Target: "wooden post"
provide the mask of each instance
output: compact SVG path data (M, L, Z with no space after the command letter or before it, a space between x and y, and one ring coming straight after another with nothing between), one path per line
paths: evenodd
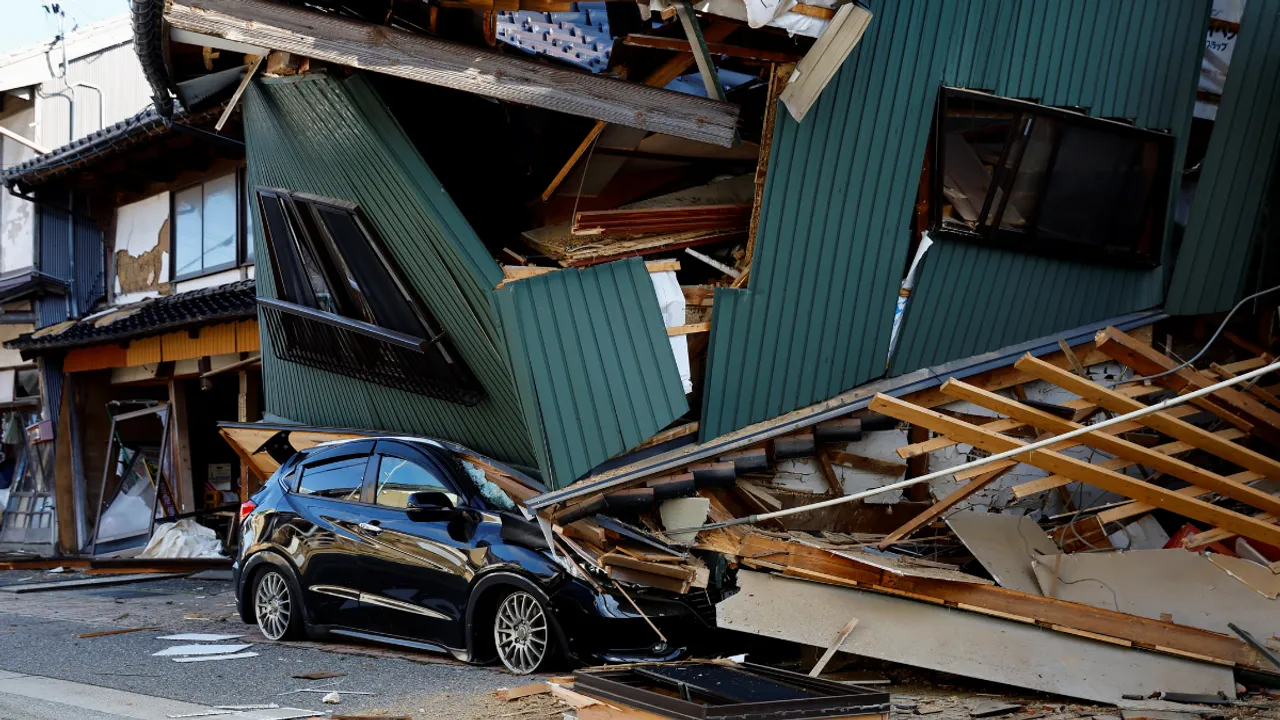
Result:
M929 457L926 453L908 459L906 478L910 479L924 475L929 472ZM916 502L926 502L930 500L929 488L927 484L919 484L906 488L905 499ZM915 444L930 440L930 432L927 428L917 425L910 425L908 429L908 443Z
M193 512L196 508L196 488L204 485L195 483L191 461L187 417L186 390L183 381L170 379L169 384L170 407L169 428L171 459L170 465L175 473L170 483L175 495L175 505L179 514Z
M252 368L246 368L239 371L238 422L254 422L260 418L260 392L257 386L260 382L258 375ZM240 464L240 478L239 483L240 499L242 503L247 501L251 495L257 491L256 479L249 469L247 463L242 460Z

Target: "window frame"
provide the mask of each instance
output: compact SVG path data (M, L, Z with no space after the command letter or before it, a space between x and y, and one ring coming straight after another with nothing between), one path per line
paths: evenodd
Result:
M476 509L475 496L478 491L468 483L463 483L449 467L432 453L402 441L392 440L378 440L376 446L372 452L370 463L366 472L366 488L369 504L388 510L407 510L403 508L377 504L376 497L378 476L382 456L387 456L402 459L416 464L434 472L454 493L459 499L458 508Z
M446 330L424 302L359 204L270 186L253 187L265 256L277 298L259 296L258 303L280 359L469 407L480 403L487 394ZM351 344L346 354L333 354L330 349ZM366 355L364 364L351 362ZM324 303L317 290L330 297ZM340 221L325 214L341 214Z
M1044 105L1028 100L1004 97L981 90L940 86L934 112L929 175L929 231L931 236L957 240L1027 254L1119 267L1153 268L1161 265L1169 219L1167 210L1172 186L1173 155L1176 149L1173 136L1165 132L1141 128L1117 120L1091 117L1081 111ZM1010 153L1021 135L1015 126L1008 132L980 210L976 230L943 223L946 140L947 101L966 99L1008 108L1020 117L1023 113L1051 119L1065 125L1105 131L1118 136L1156 143L1158 154L1155 171L1144 204L1142 216L1148 220L1149 249L1141 250L1142 238L1124 248L1036 237L1042 205L1036 207L1034 223L1026 230L1014 230L1001 227L1026 149L1011 168L1006 168ZM1038 188L1039 198L1043 198L1053 173L1047 171ZM1055 140L1048 167L1052 167L1062 143L1061 135ZM998 193L1000 202L994 224L989 223L993 203Z
M368 499L370 470L377 457L375 441L369 440L356 440L342 443L313 452L290 468L288 472L293 477L281 478L288 481L285 487L287 492L298 497L355 505L371 505ZM358 494L358 500L342 499L301 492L301 482L308 470L329 464L359 457L363 455L365 462Z
M203 277L228 270L255 265L255 260L249 258L247 250L249 217L247 208L248 192L247 167L239 166L231 173L220 173L171 189L169 193L169 272L172 283L180 282ZM233 260L213 266L203 267L199 270L179 275L178 270L177 235L178 227L176 209L177 195L197 187L201 188L202 258L203 256L204 186L210 182L227 176L234 175L237 192L235 202L235 223L236 231L235 256Z

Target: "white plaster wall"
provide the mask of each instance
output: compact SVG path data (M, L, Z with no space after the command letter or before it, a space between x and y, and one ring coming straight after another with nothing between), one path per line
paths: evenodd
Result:
M115 240L115 251L125 251L131 258L137 258L155 250L161 241L161 231L169 217L170 200L168 191L118 208L116 217ZM159 286L169 282L168 247L162 250L158 269L152 281L157 289L123 293L118 273L118 266L113 262L113 287L114 305L124 305L146 298L159 296Z
M174 293L181 293L195 290L224 285L246 279L253 279L252 266L245 268L232 268L208 275L177 282L174 288Z
M35 216L35 209L32 203L13 196L0 188L0 273L29 267L33 264ZM0 137L0 167L7 168L21 163L35 156L35 151L11 139ZM0 123L5 128L24 137L31 138L35 131L33 125L35 118L34 106L6 116Z

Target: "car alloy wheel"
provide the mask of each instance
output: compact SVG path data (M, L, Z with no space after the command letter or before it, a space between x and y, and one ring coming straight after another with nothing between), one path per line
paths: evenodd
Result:
M265 637L273 641L282 639L287 633L291 625L293 604L290 590L286 580L278 571L270 570L263 574L258 581L255 596L255 611L259 628Z
M507 596L500 604L496 613L494 629L495 642L500 659L511 672L518 674L529 674L538 669L546 658L550 639L548 617L541 603L528 592L518 591Z

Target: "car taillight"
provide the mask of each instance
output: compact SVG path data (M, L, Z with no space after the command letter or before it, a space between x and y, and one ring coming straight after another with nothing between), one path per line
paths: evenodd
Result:
M240 507L239 518L242 523L247 517L250 514L256 509L256 504L252 501L245 501Z

